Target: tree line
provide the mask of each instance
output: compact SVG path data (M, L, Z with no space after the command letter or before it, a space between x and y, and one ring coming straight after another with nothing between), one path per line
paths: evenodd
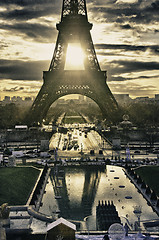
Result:
M146 127L150 126L159 127L159 104L155 103L132 103L126 106L120 106L118 110L114 113L111 122L107 120L108 124L115 125L116 125L123 120L123 115L127 114L128 115L130 120L133 124L134 125L138 127ZM16 125L21 124L25 123L24 122L25 117L29 110L29 107L19 106L13 103L8 104L4 105L6 106L0 105L0 129L12 128ZM102 120L102 115L100 110L98 106L92 106L94 105L88 106L88 105L80 107L80 105L74 105L76 106L71 106L71 109L75 108L79 112L84 115L88 117L92 122L98 120ZM62 113L62 111L66 112L69 111L69 106L68 106L64 108L57 106L53 108L52 108L47 118L49 120L53 119L57 119L57 116ZM105 119L108 120L110 119Z

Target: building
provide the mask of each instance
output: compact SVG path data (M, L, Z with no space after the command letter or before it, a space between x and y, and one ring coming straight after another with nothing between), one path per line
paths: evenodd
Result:
M57 221L53 222L47 226L47 239L50 240L56 239L69 240L75 240L75 236L76 226L70 222L61 217Z
M114 96L119 105L124 105L129 104L132 100L129 95L130 94L114 94Z
M96 216L97 226L97 230L103 231L107 231L109 228L113 223L120 223L121 225L121 221L115 206L112 201L104 202L102 201L101 203L99 200L98 206L96 208Z

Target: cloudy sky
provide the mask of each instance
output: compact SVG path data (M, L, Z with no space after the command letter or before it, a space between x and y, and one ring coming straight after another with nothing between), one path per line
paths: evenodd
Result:
M102 70L108 70L108 84L113 93L128 93L133 98L140 96L145 96L154 97L155 94L159 94L159 0L87 0L87 9L89 22L93 23L93 28L91 32L97 55ZM1 51L0 66L0 95L2 100L4 96L36 96L42 84L42 75L43 71L47 71L52 57L57 36L56 23L60 21L62 5L62 0L0 0L0 47Z

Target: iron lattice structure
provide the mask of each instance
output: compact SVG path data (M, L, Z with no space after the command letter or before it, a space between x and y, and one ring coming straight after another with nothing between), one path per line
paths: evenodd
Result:
M112 112L117 109L117 105L116 101L109 88L106 82L106 71L101 71L94 47L90 32L92 28L92 24L88 22L86 4L86 0L63 0L61 19L60 23L56 24L56 27L58 31L58 35L52 60L48 71L43 71L43 78L44 82L31 108L30 113L28 117L28 124L40 122L44 119L52 103L61 97L70 94L81 94L89 97L97 103L101 110L103 114L104 118L111 118ZM84 70L65 70L66 53L67 49L69 43L80 43L83 50L85 54L84 66Z
M62 18L68 15L72 15L71 14L77 15L77 14L86 16L87 19L87 13L86 4L85 0L79 0L81 1L75 0L63 0L63 5L62 9L61 20L64 19Z

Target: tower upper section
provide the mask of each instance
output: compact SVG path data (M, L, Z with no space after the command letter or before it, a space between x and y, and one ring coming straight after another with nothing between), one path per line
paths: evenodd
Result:
M68 46L71 43L79 43L83 51L84 57L83 61L84 69L85 70L93 70L100 71L100 67L97 59L94 47L91 36L90 31L91 30L93 25L90 23L88 21L86 6L86 0L63 0L61 19L62 20L58 23L56 25L57 30L59 31L57 40L52 60L49 69L49 71L56 70L63 70L65 69L65 65ZM78 55L77 58L79 57Z
M87 15L86 4L85 0L63 0L62 12L61 17L61 22L65 16L70 15L78 15L76 14L84 15L87 19Z

